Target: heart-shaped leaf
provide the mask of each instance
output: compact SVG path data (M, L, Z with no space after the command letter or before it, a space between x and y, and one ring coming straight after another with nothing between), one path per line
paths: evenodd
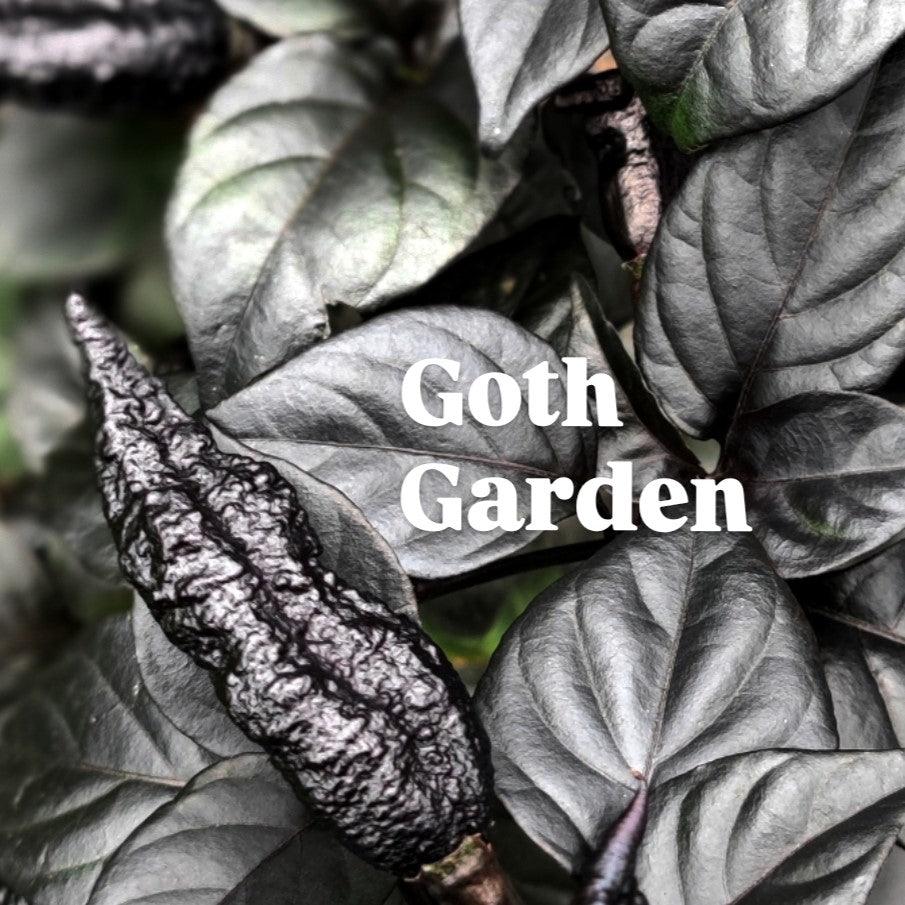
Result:
M221 760L186 737L158 710L145 688L132 649L127 617L106 622L33 682L28 693L0 713L0 875L32 905L139 905L152 899L165 905L236 905L251 901L279 901L291 905L382 905L395 901L395 878L376 872L345 852L328 833L314 825L308 811L261 752Z
M247 902L328 903L383 905L395 897L395 879L367 867L337 844L330 834L314 824L307 811L262 754L228 759L197 775L181 793L137 829L106 866L92 892L89 905L137 905L150 901L188 905L216 905Z
M564 84L583 72L609 47L609 40L598 0L458 0L462 28L479 96L481 115L480 129L482 142L492 148L501 149L510 139L523 119L535 105Z
M808 390L870 390L882 384L905 355L905 186L900 177L905 160L905 45L891 52L886 61L839 100L799 121L720 146L700 160L667 213L647 266L636 336L639 363L662 406L676 423L695 436L721 436L738 408L756 408ZM700 15L717 15L718 6L684 6ZM739 2L730 14L739 14L746 3Z
M469 504L471 483L481 477L502 476L516 482L521 516L527 514L528 477L587 476L591 467L594 439L591 429L532 425L525 404L506 430L484 427L466 411L464 425L426 428L409 417L401 402L401 385L408 367L421 360L442 357L461 363L458 382L437 367L424 371L424 404L433 415L441 414L440 392L467 393L474 379L490 370L510 374L526 393L524 371L545 361L553 374L564 375L563 365L550 347L507 319L486 311L442 306L383 315L315 347L268 374L207 413L216 428L264 454L285 460L338 488L356 504L390 544L408 574L437 579L479 566L527 544L537 532L477 532L465 520L462 531L429 532L414 528L400 509L400 489L405 476L413 467L436 462L461 468L458 488L436 473L426 474L422 486L422 502L428 518L438 518L440 497L457 497ZM563 380L550 384L550 409L566 411ZM569 510L563 504L553 512L563 518Z
M541 594L505 637L478 689L479 711L492 740L498 794L526 832L562 863L580 870L589 847L627 805L640 780L653 787L714 759L762 747L829 748L836 744L831 706L812 635L793 597L752 536L682 532L666 535L645 531L618 537L588 563Z
M638 865L639 885L652 905L850 905L864 902L905 820L905 752L798 752L762 751L717 761L665 783L654 792L647 834L641 848Z
M338 302L368 312L423 283L463 250L487 223L517 181L515 148L494 161L480 156L463 105L446 90L400 86L391 75L392 60L375 51L354 52L324 36L289 39L264 52L216 95L196 126L171 210L168 230L177 300L185 320L205 401L212 405L329 333L328 307Z
M905 414L900 408L877 397L854 393L806 393L746 415L738 423L738 443L726 468L744 481L750 521L778 569L787 578L805 577L845 567L878 549L905 532L905 498L901 492L905 473Z
M213 756L182 735L157 709L142 684L131 650L128 620L122 617L106 623L31 684L28 692L0 714L0 874L35 905L84 905L103 864L157 808L174 798L193 776L215 763Z
M764 128L821 106L853 84L905 30L905 10L897 0L820 0L817 4L803 0L718 0L690 3L685 0L601 0L617 58L656 118L685 148L695 148L719 138Z

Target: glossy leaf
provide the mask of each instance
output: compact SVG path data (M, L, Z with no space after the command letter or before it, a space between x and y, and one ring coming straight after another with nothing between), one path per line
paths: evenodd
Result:
M425 428L410 418L400 402L402 380L409 366L426 358L448 358L462 363L457 383L437 367L426 371L424 401L431 414L440 415L439 392L467 392L474 378L491 370L509 373L525 388L521 375L531 366L546 361L554 373L564 374L563 366L550 347L510 321L485 311L439 306L384 315L317 346L265 376L207 413L215 427L262 453L285 460L340 489L389 542L407 573L426 578L439 578L479 566L529 543L532 531L476 533L465 521L462 531L427 532L415 529L402 513L399 496L403 478L415 466L437 462L461 468L459 488L452 488L446 478L432 472L424 477L422 498L428 517L439 517L438 496L457 496L470 503L469 485L479 477L502 476L514 481L519 490L521 515L527 511L527 477L581 476L589 473L594 439L587 429L532 425L525 404L514 422L503 430L483 427L466 411L464 426ZM551 385L551 408L564 409L564 389L561 381Z
M717 758L763 747L834 748L836 739L829 699L812 635L794 600L752 536L682 532L661 536L647 531L617 537L585 565L541 594L503 640L478 690L479 709L493 744L498 794L526 832L562 863L580 870L590 846L626 807L641 779L653 787Z
M886 61L836 102L799 121L722 145L701 159L667 213L647 266L636 335L639 362L656 396L673 420L695 436L720 436L738 407L752 409L810 390L870 390L882 385L905 355L905 186L899 176L905 163L905 46L892 51ZM717 7L686 6L700 15L716 14ZM747 4L735 4L736 14Z
M797 752L763 751L719 760L663 784L653 795L648 831L640 853L638 867L640 886L652 905L847 905L864 902L905 820L905 752Z
M0 843L0 874L33 905L133 905L150 900L185 905L216 905L254 901L279 901L291 905L383 905L394 900L395 880L365 866L313 823L305 807L262 754L247 754L222 760L188 739L160 712L149 697L132 654L128 619L109 621L36 680L28 694L0 713Z
M481 111L481 141L495 149L504 147L532 107L586 69L609 48L609 40L598 0L463 0L459 0L462 28L479 96Z
M376 599L385 600L390 608L418 621L418 610L411 583L387 543L366 520L361 512L339 491L282 459L263 455L215 430L215 439L221 449L271 463L295 489L321 544L323 565L337 574L350 577L356 587ZM231 721L215 692L209 675L170 643L144 603L136 597L133 614L136 654L145 685L157 704L180 730L206 748L223 757L258 750Z
M169 238L177 300L185 319L205 402L215 403L330 333L328 309L338 303L369 312L426 281L464 249L490 219L517 181L515 149L495 161L479 156L460 94L426 86L415 89L396 84L389 73L393 61L375 51L354 53L325 37L291 38L267 50L217 94L196 126L170 213Z
M795 592L809 612L819 640L828 683L833 699L841 747L852 749L885 749L905 747L905 556L905 544L899 542L873 557L846 570L796 584Z
M745 483L749 520L782 575L793 578L814 575L844 567L878 549L905 532L905 500L901 491L905 470L905 414L901 409L876 397L854 393L806 393L749 414L738 423L738 446L727 468Z
M811 111L838 95L864 73L905 31L905 10L897 0L753 0L724 0L690 3L679 0L601 0L617 60L641 93L654 116L685 148L696 148L716 139L760 129Z
M39 678L16 704L0 712L0 875L35 905L84 905L104 863L157 808L173 799L194 775L212 765L214 758L181 734L158 710L143 688L134 659L129 656L131 641L126 620L122 618L105 624Z

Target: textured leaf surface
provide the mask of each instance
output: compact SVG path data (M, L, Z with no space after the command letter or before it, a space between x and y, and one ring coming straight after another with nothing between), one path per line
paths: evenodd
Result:
M815 625L828 682L833 699L841 747L851 749L891 749L905 746L905 590L905 544L899 542L873 557L846 570L797 584L795 591L808 610Z
M876 397L854 393L806 393L749 414L739 422L737 450L728 468L745 482L749 520L781 573L787 577L804 577L844 567L885 545L905 531L905 499L901 490L905 474L905 414L900 408Z
M598 0L459 0L462 27L479 96L481 111L481 140L490 147L501 148L510 139L522 120L536 104L564 84L587 69L610 45Z
M905 161L905 47L893 51L882 65L834 103L799 121L722 145L701 159L668 211L647 265L636 340L640 365L666 412L690 433L710 437L725 430L737 405L753 409L807 390L868 390L883 384L905 353L905 184L900 178ZM716 14L717 6L685 5L699 15Z
M854 83L905 30L905 10L897 0L718 0L711 2L686 2L682 0L601 0L618 61L643 95L648 107L684 147L697 147L719 138L763 128L820 107Z
M541 594L503 640L478 691L479 710L493 742L498 794L526 832L563 863L577 870L600 833L623 811L641 778L656 786L713 759L761 747L826 748L835 746L832 712L812 635L793 598L750 535L692 534L656 535L647 531L618 537L588 563Z
M392 61L374 52L354 53L324 37L291 38L266 51L218 93L195 129L170 214L169 237L177 299L188 329L204 400L214 403L329 333L328 306L338 302L367 312L423 283L465 248L489 220L517 181L514 150L494 161L479 156L464 105L446 91L397 87L388 72Z
M527 477L581 476L590 470L594 439L586 430L556 424L546 429L531 424L524 404L516 420L504 429L483 427L467 413L462 427L425 428L409 417L401 403L401 383L408 367L423 358L448 358L462 363L458 383L436 367L425 372L424 402L435 416L442 412L438 392L466 392L475 378L489 370L510 373L525 388L521 375L531 366L547 361L554 373L563 374L563 366L550 347L510 321L488 312L444 306L386 314L317 346L247 387L207 414L217 428L265 454L283 459L337 487L350 498L389 542L407 573L430 579L456 574L526 545L533 533L475 532L465 523L461 532L425 533L414 528L401 512L399 493L404 476L415 466L438 461L461 468L459 489L453 489L444 477L429 473L422 484L424 509L432 519L439 516L438 496L459 496L469 503L471 482L483 476L504 476L516 482L520 493L520 512L527 513ZM564 409L563 381L551 385L551 408Z
M4 770L0 789L0 874L33 905L137 905L151 900L169 905L236 905L257 900L296 905L383 905L394 901L394 879L370 869L341 848L332 836L314 824L307 809L260 752L220 760L182 735L151 701L132 653L128 618L122 617L104 624L35 682L28 695L0 713L0 761Z
M378 599L387 600L389 608L417 621L418 613L412 585L388 544L348 499L337 490L282 459L264 456L216 431L217 444L223 450L270 462L295 489L322 546L322 561L326 568L340 575L355 576L356 587ZM221 756L229 756L257 749L230 720L215 692L209 675L170 643L144 603L136 598L133 619L137 655L145 686L160 708L182 732Z
M182 793L142 825L110 861L91 895L90 905L136 905L150 901L177 902L181 905L216 905L249 902L324 903L382 905L390 900L396 880L364 866L311 820L310 815L262 754L227 759L195 777Z
M654 793L648 831L639 856L639 883L652 905L851 905L865 901L905 819L905 752L827 752L815 753L763 751L718 761L661 785Z

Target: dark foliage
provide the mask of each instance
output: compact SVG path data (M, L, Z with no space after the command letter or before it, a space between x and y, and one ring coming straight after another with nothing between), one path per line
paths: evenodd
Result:
M905 351L905 6L898 0L574 0L0 0L0 92L24 106L0 110L0 399L0 903L7 905L361 905L899 905L895 844L905 825L905 421L901 406ZM635 497L653 479L734 478L743 486L752 533L582 533L568 501L552 509L560 532L421 532L402 515L399 484L412 467L432 460L461 468L461 493L481 477L509 477L527 515L526 477L602 478L616 459L635 463ZM526 388L528 367L578 356L615 380L623 428L538 427L523 412L504 429L488 428L467 412L462 425L425 429L399 403L405 369L425 357L459 360L461 379L432 378L425 404L497 370ZM65 330L62 301L72 289L91 295L104 316L70 308L101 421L99 494L77 353ZM429 516L451 488L440 480L423 486ZM139 365L125 347L123 333L149 353ZM561 382L551 385L552 408L564 405Z

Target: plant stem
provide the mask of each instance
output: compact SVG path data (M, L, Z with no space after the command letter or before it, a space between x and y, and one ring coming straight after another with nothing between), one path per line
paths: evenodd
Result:
M467 837L454 853L437 863L423 867L418 877L408 883L418 888L424 895L425 901L441 905L522 905L521 901L503 870L491 844L480 835Z
M610 539L607 535L599 539L532 551L502 559L453 577L433 581L415 580L415 591L419 601L425 601L515 575L546 568L565 565L585 560L595 553Z

